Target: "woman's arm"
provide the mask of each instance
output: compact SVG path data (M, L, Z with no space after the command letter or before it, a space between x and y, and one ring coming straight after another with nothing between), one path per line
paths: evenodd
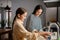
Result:
M26 25L26 29L31 32L34 31L35 31L34 28L34 22L32 21L34 21L32 13L27 19ZM36 29L36 31L37 31L37 30Z

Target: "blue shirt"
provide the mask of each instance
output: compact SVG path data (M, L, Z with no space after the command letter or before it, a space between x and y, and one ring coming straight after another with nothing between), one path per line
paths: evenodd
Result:
M42 28L41 18L37 16L36 16L33 14L32 14L28 17L27 22L26 28L28 31L32 31L31 32L35 29L38 31L40 31Z

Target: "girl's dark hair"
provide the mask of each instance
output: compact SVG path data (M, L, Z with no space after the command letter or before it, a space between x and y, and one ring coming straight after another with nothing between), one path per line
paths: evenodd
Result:
M22 15L23 14L28 11L25 11L27 10L21 7L16 10L16 14L13 20L12 27L13 27L15 19L16 19L16 16L18 19L18 14Z
M32 14L35 14L37 10L42 9L43 11L42 5L37 5L34 10Z
M21 7L16 10L16 17L19 17L17 15L20 14L21 15L25 13L26 11L27 13L26 9L25 9Z

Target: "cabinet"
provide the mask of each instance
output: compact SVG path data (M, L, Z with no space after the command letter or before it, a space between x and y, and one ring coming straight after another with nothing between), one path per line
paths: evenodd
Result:
M49 18L47 18L47 23L48 21L54 21L54 22L58 22L60 18L59 15L60 15L59 9L60 10L59 7L60 7L60 1L59 0L44 0L44 3L45 3L47 9L48 9L46 13L48 14L47 17L49 17ZM50 14L52 14L51 16ZM50 17L49 16L50 15ZM52 17L50 18L50 17Z

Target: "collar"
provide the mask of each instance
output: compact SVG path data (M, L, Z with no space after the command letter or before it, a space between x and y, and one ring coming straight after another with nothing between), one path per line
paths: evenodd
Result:
M21 19L16 18L16 19L19 23L23 24L23 21L19 20Z

